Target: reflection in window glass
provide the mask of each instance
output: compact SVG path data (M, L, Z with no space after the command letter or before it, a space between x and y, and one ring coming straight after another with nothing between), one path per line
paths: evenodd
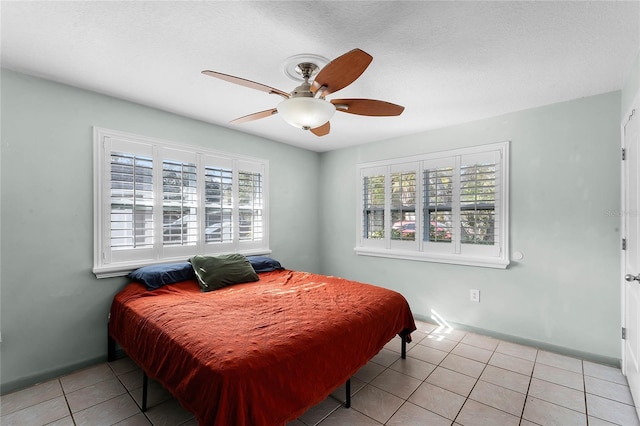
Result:
M495 239L496 168L496 164L476 164L461 167L460 182L461 193L460 197L461 219L461 243L466 244L473 244L494 245Z
M400 172L391 174L391 217L392 221L391 240L402 240L415 241L416 227L415 219L416 185L416 171L410 172Z
M452 239L452 206L453 184L453 168L449 167L439 168L424 171L424 186L425 190L424 215L425 220L424 233L424 241L439 242L451 243Z

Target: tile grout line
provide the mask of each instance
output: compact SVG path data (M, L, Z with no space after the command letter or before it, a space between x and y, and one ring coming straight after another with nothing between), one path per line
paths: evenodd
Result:
M385 367L380 373L373 377L370 381L365 383L366 384L353 395L355 395L367 386L371 386L379 390L383 391L401 399L403 399L403 402L384 423L380 422L364 413L354 408L352 403L350 408L353 409L380 424L385 425L400 409L404 404L404 403L408 402L408 398L403 398L388 391L380 388L372 384L372 382L386 371L390 369L390 366L386 366L379 364L378 365ZM377 364L375 361L369 361ZM394 370L391 369L391 371L396 371ZM407 375L409 377L413 377L408 375ZM397 373L404 374L399 372ZM325 417L323 420L327 418Z
M136 371L135 369L121 374L117 374L115 370L114 370L109 362L106 362L116 378L118 380L125 390L127 395L131 398L138 409L139 412L132 415L120 421L123 421L133 417L141 413L142 413L145 418L149 423L149 424L153 425L153 423L146 413L142 411L141 407L133 396L132 392L139 388L131 389L130 391L120 377L130 372Z
M500 354L512 356L519 359L524 359L517 356L506 354L501 352L497 352L499 346L499 342L492 351L491 355L485 364L483 369L469 393L465 401L461 407L453 422L455 423L462 410L468 401L470 400L486 406L497 410L512 416L517 417L511 413L495 407L488 405L484 403L470 398L473 391L481 379L482 374L490 364L488 363L496 352ZM528 394L528 387L526 395L524 393L525 399L521 414L518 419L518 425L522 422L523 418L524 408L526 404L526 399ZM467 344L474 347L487 350L488 349L466 343ZM529 378L529 387L531 383L531 375ZM505 388L504 386L493 384L493 385ZM460 355L458 355L468 359L474 360ZM538 351L536 347L536 357ZM504 369L506 371L510 371L512 370ZM494 366L496 368L503 368ZM533 368L531 373L533 375ZM521 392L513 391L519 393ZM461 343L463 343L461 339Z
M536 355L533 361L533 365L529 377L529 381L525 395L525 399L520 417L520 421L519 424L521 424L523 420L525 420L529 422L534 423L533 421L524 418L524 414L527 404L529 398L529 394L531 387L532 382L534 377L533 377L537 361L538 356L540 351L537 347L536 349Z
M486 368L488 364L488 362L491 358L495 352L495 348L491 354L491 355L487 361L487 363L484 363L484 367L482 371L476 380L465 399L464 403L461 406L453 420L453 423L455 423L463 409L469 400L471 394L477 385L480 380L480 377ZM450 354L457 347L461 344L462 344L462 338L461 341L448 353ZM463 357L463 358L468 359L470 358ZM447 367L442 367L445 368Z
M76 426L77 424L71 408L67 397L67 393L62 385L60 378L57 379L63 394L64 399L68 409L70 418L71 418L73 424Z
M463 337L448 351L442 351L447 353L442 359L436 366L427 376L422 382L421 385L412 392L410 396L413 395L422 384L427 383L428 378L435 372L438 367L441 367L445 369L450 371L454 371L447 368L441 365L443 361L448 357L457 346L461 344L464 337ZM446 419L451 421L452 425L456 420L469 398L468 398L476 384L480 377L478 377L472 388L469 393L465 398L465 402L463 403L458 411L454 417L454 419ZM436 348L425 345L424 346L432 349L441 350ZM483 370L485 369L487 364L485 363ZM466 359L470 359L471 358L462 357ZM408 402L409 397L405 400ZM430 332L427 336L431 336ZM425 408L428 411L432 412L432 411ZM437 412L433 414L439 415ZM431 385L438 387L434 384ZM440 417L447 418L442 416ZM420 343L418 342L416 345ZM465 335L466 337L466 332ZM424 337L427 338L429 337ZM464 373L459 373L462 374ZM472 376L467 376L470 377Z
M589 407L587 401L587 396L586 381L584 371L584 361L582 360L581 359L580 364L582 372L582 379L584 395L585 411L585 415L586 425L588 426L589 424Z
M446 354L442 359L430 373L425 378L420 386L425 383L427 383L428 378L436 371L438 367L440 367L442 363L451 352L456 347L460 344L464 336L458 341L456 341L456 343L451 350L447 351L446 352L447 356ZM455 423L455 420L458 416L463 407L466 402L466 398L464 403L463 403L453 419L448 419L446 420L451 420L451 424ZM432 331L428 333L426 338L431 335L433 331L432 329ZM429 347L429 346L425 345L422 345L433 349L439 350L440 349ZM447 339L444 336L443 339ZM431 384L435 387L436 385ZM443 416L442 416L440 417L447 418ZM432 411L427 409L427 411ZM434 413L438 415L440 414L436 413ZM465 335L466 337L466 333L465 331ZM415 391L411 394L415 393ZM444 368L446 367L441 367Z

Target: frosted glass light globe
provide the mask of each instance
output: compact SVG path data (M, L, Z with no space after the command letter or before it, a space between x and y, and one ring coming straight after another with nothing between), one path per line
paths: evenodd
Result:
M278 113L282 115L283 119L292 126L307 130L316 128L324 124L329 121L335 112L335 106L329 102L322 99L310 97L292 97L281 102L277 107Z

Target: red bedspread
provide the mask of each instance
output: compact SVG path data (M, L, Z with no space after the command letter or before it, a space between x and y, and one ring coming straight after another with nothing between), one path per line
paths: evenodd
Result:
M201 425L280 425L297 417L322 400L363 366L396 334L416 330L409 306L403 296L391 290L334 277L285 270L260 274L259 282L236 285L203 294L194 280L166 286L154 291L147 291L142 284L132 283L116 295L111 310L109 333L138 365L167 388L196 418Z

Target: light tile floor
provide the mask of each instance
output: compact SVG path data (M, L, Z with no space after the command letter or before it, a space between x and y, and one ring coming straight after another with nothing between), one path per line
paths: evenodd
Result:
M400 340L395 338L352 378L352 409L344 409L344 385L337 389L332 395L286 426L317 425L463 425L564 425L640 425L626 380L619 369L544 351L458 330L443 330L431 324L420 322L408 350L406 361L400 358ZM182 408L170 394L154 381L149 382L148 412L140 411L142 379L141 371L130 359L124 358L111 363L104 363L1 397L0 425L197 425L193 415Z

